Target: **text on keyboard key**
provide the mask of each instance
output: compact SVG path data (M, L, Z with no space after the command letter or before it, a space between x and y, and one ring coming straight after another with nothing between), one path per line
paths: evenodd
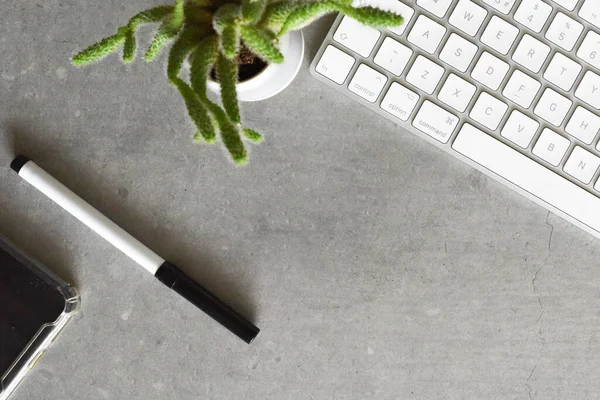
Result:
M471 75L474 79L493 90L497 90L505 77L509 69L509 65L503 61L487 52L483 52L472 72Z
M519 6L514 16L516 21L537 33L541 32L542 29L549 17L552 11L552 7L541 0L523 0Z
M506 104L485 92L482 92L473 107L469 115L472 119L480 123L492 131L497 129L508 108Z
M600 69L600 35L593 31L589 31L577 52L577 57L578 57L598 69Z
M468 124L464 124L452 146L456 151L499 176L514 184L530 194L551 205L600 233L600 199L524 155Z
M561 125L569 110L572 104L572 101L553 90L554 89L547 88L539 100L534 110L534 113L557 127Z
M461 72L466 72L474 58L478 50L477 46L458 35L454 33L452 33L449 38L444 47L440 53L440 59L446 63L452 66Z
M522 148L527 148L530 144L538 129L540 124L534 120L517 110L513 110L507 121L501 131L501 135Z
M413 126L422 132L443 143L447 143L455 129L459 121L457 117L438 106L427 100L423 104L413 121Z
M387 112L393 115L403 121L407 121L415 107L419 99L419 95L396 82L393 82L381 103L380 107Z
M562 136L547 128L542 131L542 133L533 148L532 153L554 166L558 166L566 153L570 145L570 141Z
M529 35L525 34L516 49L512 57L514 61L528 69L534 73L538 73L544 63L550 52L550 47Z
M569 91L572 87L581 71L582 67L580 64L557 52L546 69L543 76L549 81L565 91Z
M435 90L441 79L444 73L444 68L436 64L423 56L419 55L416 59L406 77L406 81L412 84L423 91L428 94L432 94Z
M451 15L449 19L450 24L456 27L468 35L475 36L484 21L487 14L486 10L469 0L460 0Z
M519 29L494 15L489 22L481 37L481 41L500 53L506 55L512 46L519 32Z
M541 83L518 70L515 70L512 75L503 91L503 95L512 101L526 109L530 107L541 86Z
M438 95L438 99L445 103L447 105L460 112L464 112L471 100L477 90L475 86L454 74L450 74L443 86Z
M343 46L359 54L364 57L368 57L374 48L381 34L378 30L364 25L351 18L344 16L333 37L334 40Z
M329 45L324 52L315 69L320 74L328 78L338 84L343 84L347 77L355 62L354 58L333 46Z
M599 76L591 71L587 71L575 92L575 96L582 100L596 109L600 109L600 76Z
M384 68L395 75L400 76L411 58L413 51L406 46L389 37L387 37L382 44L377 53L373 61L378 65Z
M600 130L600 117L584 108L580 106L576 108L565 129L570 135L577 138L587 145L591 144Z
M366 100L372 103L376 101L387 81L387 77L362 63L357 70L348 87L349 90Z
M579 12L579 16L594 25L595 27L600 28L600 14L598 4L598 0L585 0Z
M600 158L578 146L576 146L565 164L564 168L563 168L566 173L586 184L590 183L600 164Z
M444 36L446 31L446 28L430 19L424 15L419 15L408 36L408 41L412 43L427 52L432 54L436 51Z
M497 10L504 14L508 14L510 12L516 1L517 0L484 0L484 4L485 3L493 7Z
M561 12L559 12L555 17L547 31L545 37L562 48L568 51L572 50L583 30L583 25L569 17Z

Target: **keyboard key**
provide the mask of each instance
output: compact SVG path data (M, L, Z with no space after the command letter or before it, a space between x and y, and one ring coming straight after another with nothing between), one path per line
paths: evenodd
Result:
M482 24L487 14L486 10L469 0L460 0L449 19L450 23L465 33L471 36L475 36Z
M438 95L438 99L459 112L464 112L470 102L476 91L476 86L475 86L454 74L450 74L443 86Z
M541 0L523 0L521 3L514 16L515 20L526 27L537 33L541 32L543 27L547 21L552 11L552 7Z
M419 95L396 82L393 82L381 103L380 107L384 110L403 121L407 121L415 107L419 99Z
M413 51L406 46L389 37L387 37L383 42L374 59L375 63L395 75L400 76L411 58Z
M545 37L562 48L568 51L572 50L583 30L583 25L577 22L561 12L559 12L554 19L547 31Z
M600 11L598 5L598 0L585 0L579 12L579 16L592 24L598 28L600 28Z
M509 65L487 52L484 52L477 63L472 72L471 75L474 79L493 90L497 90L509 70Z
M515 70L508 82L503 92L503 95L512 101L524 108L529 108L531 105L541 86L541 83L518 70Z
M408 41L414 44L425 51L432 54L436 51L440 43L446 32L446 28L423 15L420 15L414 25L408 36Z
M381 34L378 30L364 25L348 17L344 17L332 38L343 46L359 54L364 57L368 57L374 48Z
M577 138L586 144L590 145L600 130L600 117L592 113L586 109L580 106L578 106L569 121L565 129L567 133Z
M565 172L585 184L589 184L600 165L600 158L578 146L576 146L565 164L564 169Z
M557 127L561 125L572 104L572 101L553 90L554 89L547 88L538 102L534 110L534 113Z
M519 29L494 15L489 22L484 32L481 37L481 41L502 54L507 54L514 42L519 32Z
M555 207L575 219L597 231L600 231L600 199L583 189L524 155L468 124L464 124L452 145L453 149L490 171L505 179L535 197Z
M504 14L509 14L516 1L517 0L484 0L484 4L485 3L493 7L497 10Z
M476 45L468 41L453 32L449 38L440 54L440 59L458 70L462 72L466 72L474 57L478 49Z
M328 78L338 84L343 84L347 77L355 62L354 58L333 46L329 45L324 52L315 69L320 74Z
M527 148L531 142L540 125L539 123L517 110L513 110L501 131L501 135L522 148Z
M566 91L570 90L575 82L582 68L580 64L577 63L560 53L556 53L544 73L544 78L553 83L560 88Z
M600 76L599 76L591 71L587 71L575 92L575 96L577 97L591 106L597 109L600 109Z
M348 87L350 91L358 95L369 102L374 103L377 99L387 81L387 77L362 63L357 70Z
M420 109L413 122L413 126L422 132L443 143L447 143L449 140L459 121L457 117L438 106L427 100L423 104Z
M508 108L506 104L485 92L482 92L472 109L469 116L473 119L492 131L497 129Z
M577 53L577 57L590 64L596 68L600 70L600 35L593 31L589 31L586 36L579 49ZM600 2L599 7L600 9Z
M416 59L406 77L406 81L414 85L426 93L431 94L434 92L444 73L444 68L436 64L423 56L419 55Z
M570 11L574 10L575 7L579 0L553 0L554 2L560 5Z
M390 11L394 12L401 15L404 19L404 23L397 27L388 28L389 30L398 35L402 35L406 28L409 22L414 14L414 9L397 0L354 0L352 4L355 7L361 7L370 6L378 8L383 10Z
M521 40L512 57L514 61L528 69L534 73L538 73L540 70L550 52L550 47L529 35L525 34Z
M417 5L418 5L428 11L440 18L442 18L446 13L448 9L452 3L452 0L417 0Z
M558 166L566 153L570 145L570 141L562 136L554 132L547 128L545 128L537 141L532 151L532 153L554 166Z

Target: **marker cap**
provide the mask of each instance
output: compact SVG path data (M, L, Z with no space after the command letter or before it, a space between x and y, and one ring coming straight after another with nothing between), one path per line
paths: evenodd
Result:
M167 286L178 293L248 344L250 344L258 334L260 330L254 325L218 298L197 282L193 280L177 267L171 263L165 262L157 271L155 276Z

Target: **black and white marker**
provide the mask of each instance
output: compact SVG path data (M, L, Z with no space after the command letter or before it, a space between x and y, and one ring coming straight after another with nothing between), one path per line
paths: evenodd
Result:
M25 180L86 225L110 243L155 276L164 284L188 300L241 339L250 344L259 332L258 328L202 286L190 278L177 267L163 259L82 199L25 156L19 155L11 162L11 168L15 171Z

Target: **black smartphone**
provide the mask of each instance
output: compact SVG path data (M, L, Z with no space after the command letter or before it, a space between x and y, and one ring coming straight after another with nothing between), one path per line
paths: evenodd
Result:
M14 390L67 323L79 308L79 296L76 290L9 243L6 239L0 236L0 400L5 400Z

